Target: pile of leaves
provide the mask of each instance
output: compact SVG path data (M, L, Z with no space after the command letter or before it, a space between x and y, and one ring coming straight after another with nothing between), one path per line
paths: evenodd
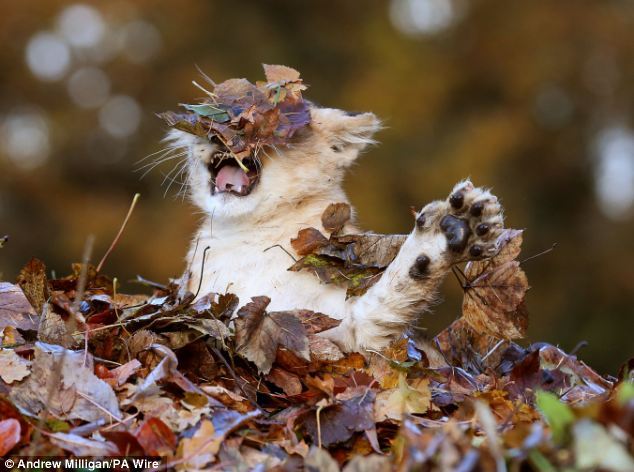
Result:
M210 78L205 77L213 88L211 92L199 86L208 95L199 104L181 104L185 111L179 112L165 112L158 115L171 127L197 136L204 137L222 144L227 151L227 158L234 158L240 165L245 158L257 155L259 150L266 146L287 145L296 132L310 123L310 113L308 103L304 101L301 92L307 88L302 82L299 72L284 65L263 65L267 82L250 83L247 79L230 79L216 85Z
M468 264L460 275L465 294L462 316L433 339L421 340L404 337L382 352L348 353L318 334L340 323L325 314L302 310L270 312L266 295L240 301L235 295L210 293L197 298L174 283L164 286L155 283L153 296L119 294L111 279L86 264L74 264L72 275L50 280L43 262L33 259L23 268L16 283L0 282L0 453L5 456L160 456L167 470L311 470L315 471L400 470L530 470L549 471L571 469L634 471L634 361L625 364L616 378L603 378L577 358L550 344L538 343L523 348L511 340L524 335L528 320L523 296L529 287L519 261L522 231L507 230L499 237L496 257ZM294 266L297 270L313 270L325 283L346 283L353 297L376 280L399 248L402 238L368 234L354 237L340 235L350 210L335 204L323 215L328 237L315 229L303 230L291 244L302 257Z

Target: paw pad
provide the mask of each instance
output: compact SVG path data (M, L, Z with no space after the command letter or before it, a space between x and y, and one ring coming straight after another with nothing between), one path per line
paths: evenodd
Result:
M471 233L468 222L452 215L445 215L440 222L440 228L445 234L450 249L455 252L462 252L466 246Z
M461 193L455 193L450 196L449 201L450 205L455 209L457 210L461 209L464 203L464 195Z
M409 274L413 279L420 279L425 278L428 274L428 272L430 261L429 257L425 255L421 255L416 258L414 263L410 269Z
M495 240L503 226L502 210L497 198L487 190L474 187L470 182L466 181L459 184L454 188L447 201L445 208L446 213L440 221L439 225L447 240L447 247L454 255L454 261L462 261L472 259L481 259L495 254Z

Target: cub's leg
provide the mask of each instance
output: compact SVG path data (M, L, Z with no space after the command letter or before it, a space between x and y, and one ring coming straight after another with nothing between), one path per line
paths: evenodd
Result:
M487 190L474 187L470 181L463 181L455 186L450 195L445 201L435 201L425 206L416 216L416 226L401 248L398 255L388 267L379 281L362 296L347 300L345 316L340 326L324 334L347 350L380 349L386 346L396 337L400 336L415 319L430 308L437 296L437 289L454 264L470 260L482 259L494 255L495 241L503 226L502 209L496 197Z

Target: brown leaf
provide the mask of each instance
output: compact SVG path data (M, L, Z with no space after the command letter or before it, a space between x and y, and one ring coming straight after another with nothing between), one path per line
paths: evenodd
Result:
M311 356L314 360L325 362L334 362L343 359L344 355L338 346L331 341L321 336L311 334L308 336L309 340L309 345Z
M514 259L520 254L522 239L522 230L504 230L497 241L498 251L497 255L488 260L480 261L473 261L467 264L465 271L466 280L463 304L463 317L476 332L486 334L503 339L511 339L520 338L525 335L528 325L528 315L524 302L525 294L529 287L526 275L520 267L520 262Z
M170 428L158 418L150 417L142 423L134 434L137 440L145 452L149 456L159 456L164 457L173 455L177 444L177 438Z
M403 235L384 235L368 233L354 235L332 236L326 245L318 245L311 253L306 255L288 269L294 271L308 270L314 273L323 283L330 283L347 288L347 296L360 296L378 281L385 268L394 260L407 236Z
M14 419L8 419L0 421L0 457L4 457L15 446L20 442L21 435L20 433L21 429L19 420Z
M276 65L262 64L265 74L266 80L269 82L277 82L279 83L292 82L300 80L300 73L296 70L290 67L285 66L281 65Z
M330 203L323 213L321 219L323 227L329 232L336 233L341 230L351 217L351 209L349 204L345 203Z
M301 256L307 255L328 244L328 240L321 232L316 229L311 227L300 230L296 238L291 239L291 244L296 253Z
M9 326L22 330L37 330L38 324L38 316L19 286L4 282L0 282L0 329Z
M398 234L386 234L363 233L362 234L335 236L332 240L333 244L325 247L317 251L318 254L327 255L340 258L349 265L381 269L385 269L394 259L398 253L407 236Z
M354 267L346 267L344 260L333 257L310 254L299 260L288 269L297 272L304 270L312 271L323 283L336 285L347 288L347 296L357 296L363 294L371 286L379 280L379 275L382 271L374 268Z
M286 395L296 395L302 392L302 385L299 377L285 370L275 367L277 368L273 368L265 378L283 390Z
M45 303L42 312L40 319L40 323L37 336L38 340L46 343L58 345L68 348L72 346L75 342L71 334L71 330L76 323L68 315L65 320L61 315L55 312L52 303Z
M313 335L329 329L334 328L340 325L341 320L334 319L324 314L307 310L294 310L289 312L301 321L305 328L307 335Z
M321 442L325 447L348 440L356 432L362 432L375 427L373 411L375 392L361 386L346 395L341 394L335 404L324 408L319 411L312 411L304 420L304 427L315 443ZM317 415L319 415L320 428L317 427Z
M17 279L17 282L32 306L38 314L42 314L42 309L49 296L48 283L46 273L46 268L43 262L36 258L32 258L20 272Z
M301 92L306 88L299 77L297 71L286 67L265 65L266 74L277 80L255 85L245 79L230 79L214 86L213 94L201 103L192 105L185 104L181 105L187 109L187 113L166 112L158 115L170 126L195 135L219 141L227 152L227 157L236 159L240 164L243 159L256 153L264 146L285 146L296 132L309 124L311 119L308 103L302 99Z
M125 456L144 456L145 452L133 434L127 431L105 431L101 430L100 435L102 436L108 441L115 444L119 450L119 454Z
M303 359L310 360L310 355L306 331L301 321L290 312L276 312L268 313L264 310L271 300L267 297L253 297L252 301L238 311L238 317L235 321L237 352L241 355L255 364L261 372L268 373L275 359L278 347L283 346Z

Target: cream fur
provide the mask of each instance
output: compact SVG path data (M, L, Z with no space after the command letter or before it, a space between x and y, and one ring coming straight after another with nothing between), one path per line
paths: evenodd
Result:
M189 194L193 202L203 210L205 216L189 250L184 278L190 291L201 296L210 292L234 292L243 304L255 296L265 295L271 298L270 310L308 309L321 312L343 321L339 327L323 334L347 350L381 349L405 331L415 317L427 310L435 298L437 287L454 262L466 259L465 253L455 254L447 249L447 239L439 227L439 219L451 210L448 202L433 202L419 213L426 221L410 234L398 255L377 283L365 295L346 300L345 289L320 283L315 276L307 272L288 272L288 268L293 262L290 241L303 227L321 228L321 216L327 205L333 202L349 202L341 186L345 170L368 144L373 143L372 136L381 127L378 119L371 112L352 116L340 110L311 108L312 124L290 146L260 153L262 166L260 182L248 196L240 197L224 193L212 195L210 191L210 175L206 167L216 147L205 140L174 130L167 136L172 146L187 151ZM484 218L493 228L485 238L471 237L469 247L476 242L490 252L493 240L502 225L501 211L496 199L486 191L473 188L469 181L457 185L452 192L464 192L466 202L481 201L486 203ZM430 258L428 274L421 279L410 276L410 269L420 254ZM348 233L359 231L352 224L344 229Z

